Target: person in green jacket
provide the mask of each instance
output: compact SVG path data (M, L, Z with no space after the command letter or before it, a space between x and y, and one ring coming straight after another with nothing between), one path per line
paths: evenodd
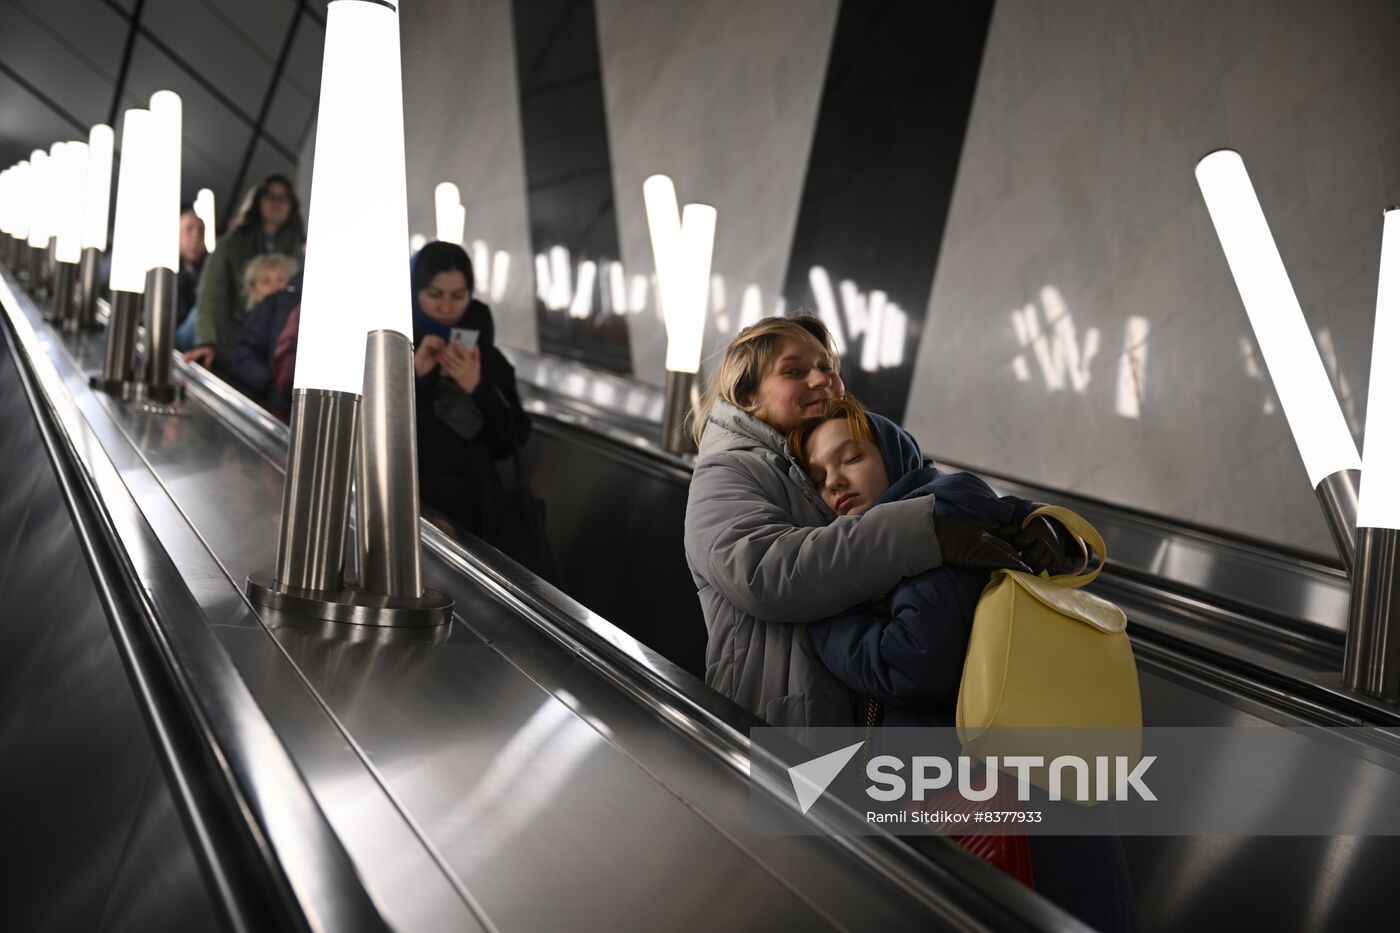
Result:
M209 257L200 277L196 304L195 347L185 354L185 359L212 369L225 363L249 313L243 282L246 265L257 256L275 254L299 256L304 237L304 225L299 202L289 179L279 173L267 176L247 194L238 211L229 231L219 240L215 250Z

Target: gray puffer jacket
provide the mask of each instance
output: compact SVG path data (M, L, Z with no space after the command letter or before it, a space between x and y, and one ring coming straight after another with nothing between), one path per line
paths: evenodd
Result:
M765 423L722 400L716 403L702 438L688 497L684 546L708 628L706 683L776 726L827 726L852 724L849 694L813 654L803 626L885 593L900 580L939 565L940 554L932 523L933 500L926 497L879 505L860 516L834 517L790 452L784 436Z

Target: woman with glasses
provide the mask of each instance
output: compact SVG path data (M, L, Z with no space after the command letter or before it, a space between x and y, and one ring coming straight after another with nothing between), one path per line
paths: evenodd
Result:
M230 229L219 241L201 273L196 306L195 347L185 354L185 360L212 368L227 367L231 350L248 316L248 299L244 284L244 272L249 263L259 256L278 254L298 257L304 237L304 227L299 203L289 178L275 174L266 177L248 193L236 214Z

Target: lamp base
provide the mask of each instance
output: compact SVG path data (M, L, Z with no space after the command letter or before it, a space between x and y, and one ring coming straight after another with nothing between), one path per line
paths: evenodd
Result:
M90 376L89 383L91 388L123 401L129 401L134 397L135 383L119 379L106 379L99 375Z
M392 627L422 627L443 625L451 621L454 601L442 593L425 588L421 597L390 597L364 592L350 586L334 591L316 591L279 586L270 572L260 572L249 575L244 592L253 603L279 612L356 625Z
M143 383L135 383L134 399L165 405L169 405L183 403L185 396L184 386L178 384L170 383L158 386L153 386Z
M696 374L668 371L665 389L662 434L662 446L666 452L679 455L694 454L698 451L694 439L686 428L686 418L695 404Z
M1343 683L1346 687L1392 703L1400 702L1400 589L1400 532L1394 529L1363 527L1358 529L1356 554L1344 652Z

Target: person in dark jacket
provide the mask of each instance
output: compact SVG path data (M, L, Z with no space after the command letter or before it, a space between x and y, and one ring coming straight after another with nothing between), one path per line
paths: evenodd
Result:
M177 276L177 293L176 326L182 325L195 305L200 274L208 255L205 245L205 224L193 210L186 210L180 215L179 250L180 267Z
M300 307L302 274L299 270L288 282L285 288L265 297L252 311L229 355L227 374L236 387L263 406L284 417L290 409L290 398L278 389L274 375L274 359L277 343L293 311Z
M243 272L250 261L260 255L281 254L287 256L299 256L304 238L304 228L299 203L289 179L281 175L269 175L249 192L236 215L231 229L218 242L201 273L198 287L195 347L185 354L186 360L223 372L228 370L228 356L249 313Z
M943 565L902 580L879 602L855 607L807 628L816 657L855 695L858 722L905 727L952 726L976 604L989 579L989 571ZM857 515L876 504L933 496L935 514L976 520L1010 538L1030 571L1071 572L1086 555L1076 551L1067 532L1055 521L1038 517L1025 532L1011 533L1038 504L1014 497L998 497L983 480L971 473L945 473L924 456L913 437L889 420L868 411L850 396L834 401L824 417L807 422L790 432L789 443L825 502L838 515ZM1124 851L1118 836L1030 837L1035 890L1099 931L1137 930L1135 901Z
M416 254L412 273L416 420L420 495L423 505L438 511L463 530L476 535L545 578L556 579L537 504L524 484L519 455L532 427L519 398L513 366L494 344L494 325L489 307L472 297L474 275L471 261L459 245L432 241Z

